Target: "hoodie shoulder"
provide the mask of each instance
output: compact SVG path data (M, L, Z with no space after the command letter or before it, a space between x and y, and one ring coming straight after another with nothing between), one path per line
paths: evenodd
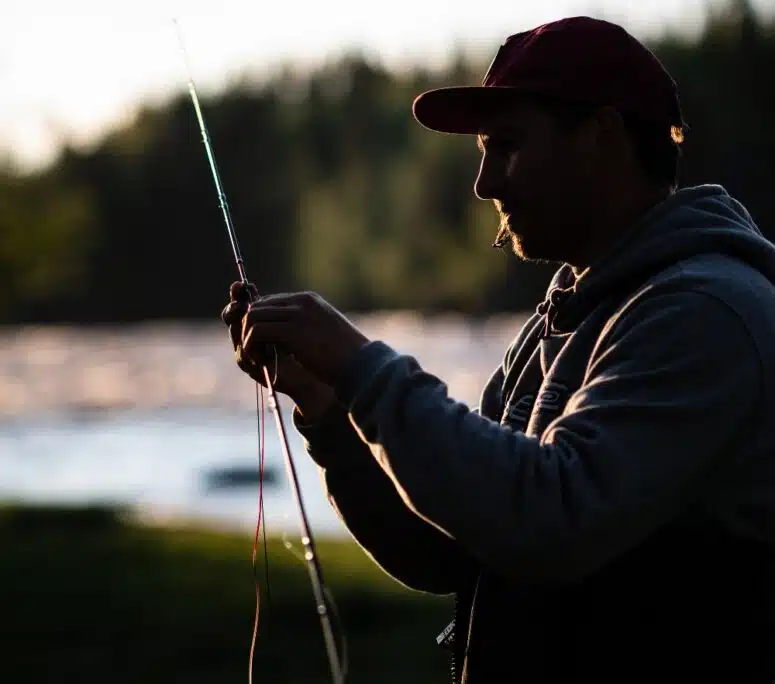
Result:
M696 255L672 265L649 280L630 298L623 308L627 308L643 299L666 294L679 293L701 293L711 297L735 313L748 332L758 350L761 361L768 365L767 360L771 355L768 350L775 348L775 281L771 274L766 274L749 263L728 255L708 253ZM772 368L775 373L775 361L771 361Z
M740 314L743 318L747 318L746 312L760 316L768 314L775 315L775 274L766 274L749 263L729 255L709 253L694 256L683 260L667 268L647 282L643 289L657 288L661 291L682 291L701 292L721 300Z

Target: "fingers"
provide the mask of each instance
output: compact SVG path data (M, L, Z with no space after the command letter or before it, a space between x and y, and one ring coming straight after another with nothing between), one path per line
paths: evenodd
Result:
M234 283L230 289L230 295L233 299L222 309L220 317L222 322L229 327L229 334L235 353L239 348L242 332L242 319L246 312L249 305L247 301L241 301L233 297L240 297L240 291L246 291L242 283Z
M242 346L238 344L235 348L235 360L237 365L241 370L249 375L252 375L253 365L249 358L245 354Z
M289 341L288 335L297 326L293 325L298 322L301 309L298 305L290 304L283 306L267 305L263 304L252 306L242 320L241 337L241 343L252 356L259 351L259 345L277 344L281 347L286 347Z
M241 282L234 282L230 288L231 302L221 311L221 318L225 324L229 326L229 332L238 363L249 363L253 372L272 357L270 346L275 344L281 348L285 348L288 341L286 338L295 326L287 324L298 323L311 293L278 294L258 297L255 287ZM255 294L253 301L249 301L243 293L247 291Z
M263 366L277 362L277 351L263 337L259 340L257 335L250 336L250 341L244 340L245 332L249 331L254 323L270 319L285 319L290 312L288 306L282 304L289 295L274 295L270 298L276 303L269 305L263 305L265 298L259 296L257 288L251 283L236 281L231 284L229 290L230 301L221 312L221 319L229 328L229 332L235 353L235 359L238 367L253 379L264 385ZM250 322L246 315L253 311ZM260 300L262 305L256 306Z
M253 362L250 357L248 357L244 350L243 346L238 344L235 348L235 360L238 367L244 372L256 380L260 379L260 365Z
M229 291L231 301L236 301L248 303L258 299L258 292L256 286L251 283L245 283L241 281L236 281L231 284Z
M267 349L276 344L285 354L293 352L287 348L289 328L286 322L280 321L274 322L263 322L245 328L243 334L240 345L243 349L245 354L255 363L265 362L267 357Z
M247 311L247 305L236 301L232 301L223 308L220 316L222 321L227 325L232 325L240 321Z
M249 327L258 323L277 321L289 321L295 319L302 311L301 307L293 303L283 304L271 304L266 302L262 299L261 303L254 303L247 311L243 319L243 332L246 332Z
M242 332L242 320L247 309L247 305L239 302L231 302L221 311L221 320L229 327L229 334L233 347L236 351L241 342Z
M253 284L245 284L240 281L232 283L230 287L230 301L221 312L220 318L226 325L231 326L239 324L249 307L251 302L256 301L259 297L257 289Z
M236 281L231 284L229 290L229 296L232 301L237 301L242 294L245 288L245 284L241 281Z
M273 373L272 369L276 369L281 357L285 356L276 350L275 346L264 344L254 344L253 349L249 350L246 345L238 344L235 348L235 359L238 366L245 373L258 382L265 385L265 379L263 370L265 366Z

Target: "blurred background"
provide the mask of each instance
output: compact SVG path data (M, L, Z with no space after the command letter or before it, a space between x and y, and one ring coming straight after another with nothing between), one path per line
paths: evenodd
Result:
M474 3L424 0L366 7L335 0L264 5L239 1L98 3L91 0L5 0L0 10L0 604L0 680L24 682L244 682L256 603L251 557L258 502L259 415L265 419L267 553L259 546L257 565L262 604L254 682L329 682L324 650L305 567L299 556L299 520L287 482L271 414L262 410L255 386L235 367L227 334L218 317L237 274L191 102L172 17L179 19L249 277L263 292L315 289L347 313L369 334L417 356L424 366L448 382L452 396L474 405L482 384L526 316L540 300L553 268L526 264L490 247L498 223L492 207L472 197L479 156L472 141L429 133L411 119L412 98L430 86L477 83L505 36L569 14L591 14L621 23L655 49L678 82L688 124L681 184L720 183L745 203L767 236L775 237L772 158L775 151L775 1L620 0ZM318 475L290 430L305 502L347 639L351 682L447 682L447 660L434 641L452 613L448 600L413 593L389 579L350 540L321 494Z

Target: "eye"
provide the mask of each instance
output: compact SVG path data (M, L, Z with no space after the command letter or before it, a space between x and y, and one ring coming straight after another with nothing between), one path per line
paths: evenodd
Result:
M522 137L516 133L512 133L496 137L492 137L488 140L486 145L487 151L502 154L511 154L519 150L522 143Z

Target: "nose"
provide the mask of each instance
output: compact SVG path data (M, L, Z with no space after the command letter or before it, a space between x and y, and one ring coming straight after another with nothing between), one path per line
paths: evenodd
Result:
M477 198L485 200L490 199L495 199L501 197L506 182L507 176L503 169L493 162L489 155L486 152L482 157L478 174L474 186L474 192Z

